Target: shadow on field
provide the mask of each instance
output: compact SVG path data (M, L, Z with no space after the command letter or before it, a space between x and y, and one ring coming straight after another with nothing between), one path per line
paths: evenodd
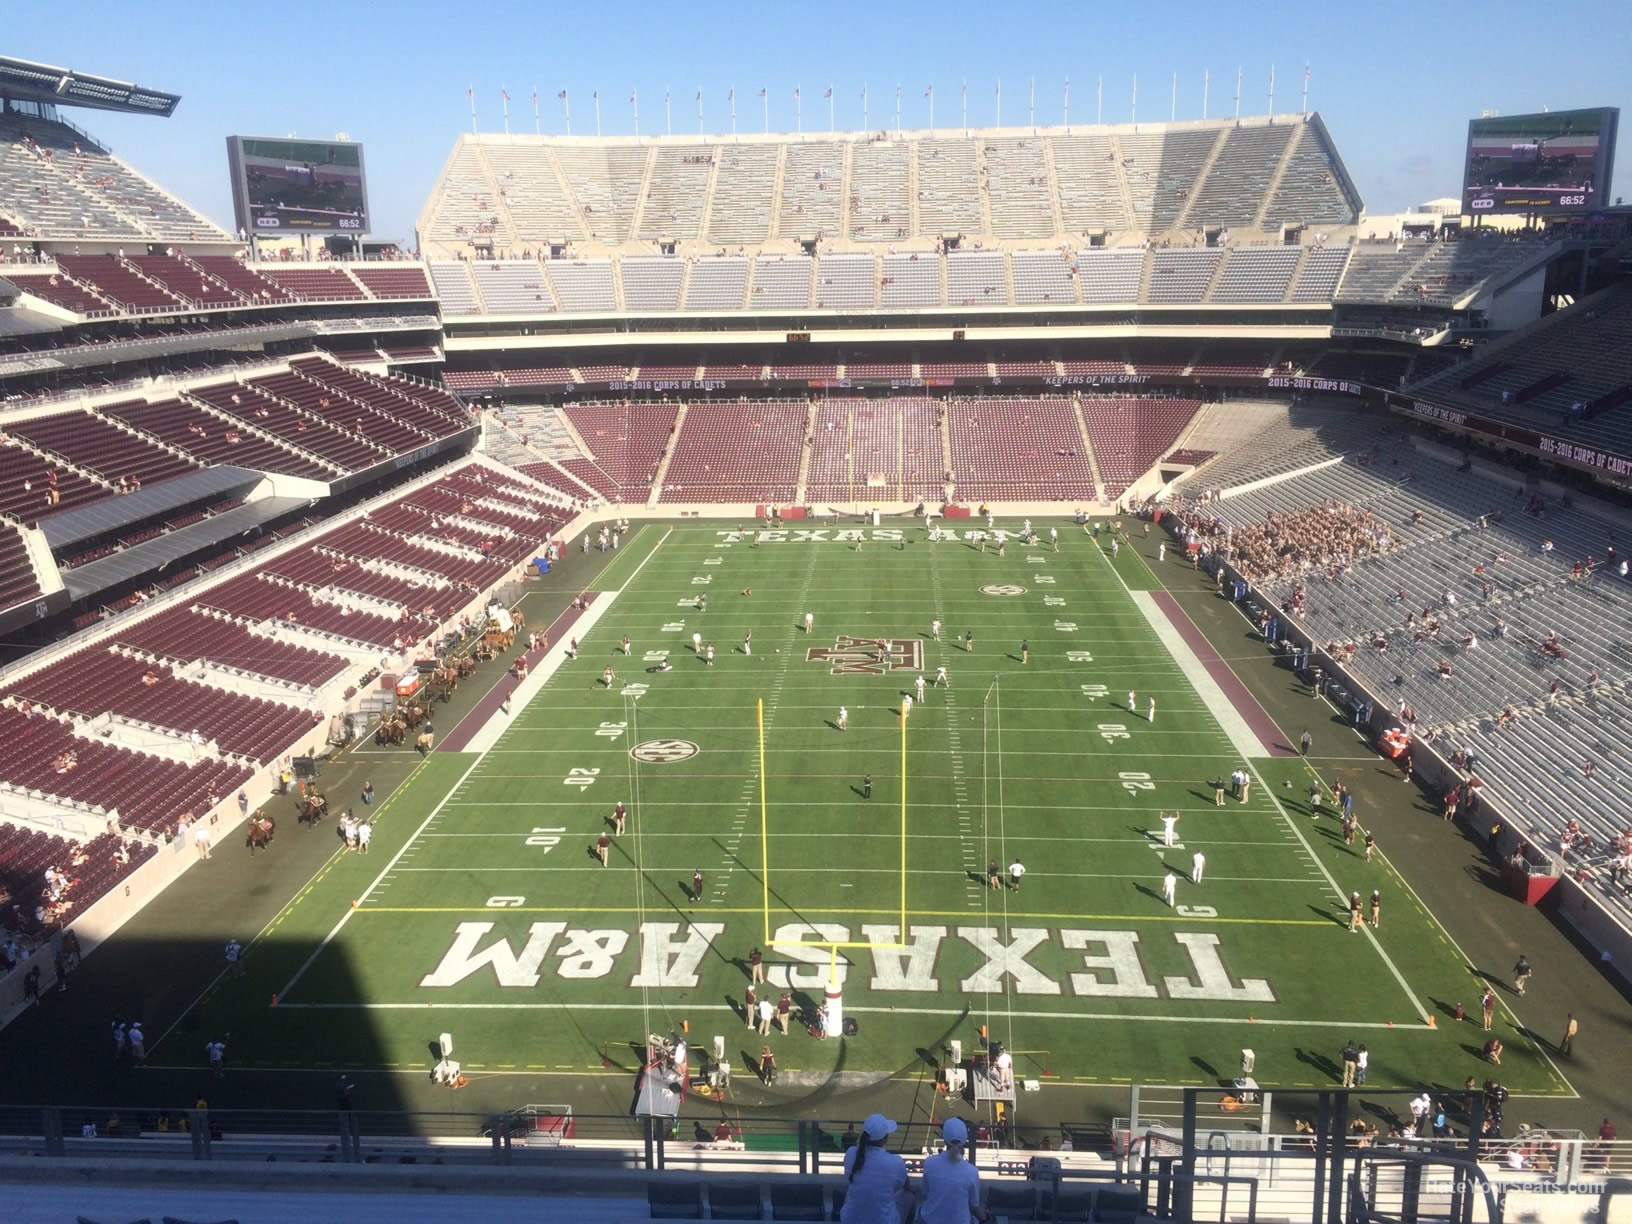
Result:
M359 1008L306 1008L302 1002L344 1003L369 997L345 942L271 936L249 944L235 972L228 971L223 948L235 933L212 913L192 914L193 933L165 937L122 935L68 970L62 990L50 982L7 1028L7 1103L49 1106L71 1102L99 1124L117 1110L127 1131L154 1130L161 1111L177 1117L203 1099L211 1110L294 1109L327 1113L338 1109L399 1110L411 1108L399 1089L414 1077L383 1073L386 1065L421 1066L428 1080L445 1018L430 1014L417 1031L387 1039L375 1026L372 1012ZM139 1063L129 1045L116 1048L110 1035L115 1025L139 1025L145 1037L145 1059ZM205 1047L219 1041L225 1048L220 1071L211 1071ZM300 980L283 1007L275 998L299 972ZM212 1120L212 1128L241 1129L243 1119ZM432 949L422 971L434 969L442 950Z

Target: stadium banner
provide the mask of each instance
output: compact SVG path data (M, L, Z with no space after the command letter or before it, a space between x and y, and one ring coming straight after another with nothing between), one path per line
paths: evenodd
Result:
M1448 425L1534 451L1540 455L1619 478L1632 478L1632 458L1595 447L1486 418L1462 409L1397 395L1388 395L1386 399L1391 408L1427 420Z

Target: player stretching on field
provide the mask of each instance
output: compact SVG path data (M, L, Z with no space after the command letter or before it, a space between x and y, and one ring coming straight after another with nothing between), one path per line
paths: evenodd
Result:
M847 730L848 724L848 712L847 707L841 705L839 709L836 721L837 730L843 731Z
M941 641L941 634L942 624L939 619L934 619L931 625L931 635L933 640L937 642Z
M921 703L925 700L926 681L925 677L920 673L916 678L915 682L917 701Z

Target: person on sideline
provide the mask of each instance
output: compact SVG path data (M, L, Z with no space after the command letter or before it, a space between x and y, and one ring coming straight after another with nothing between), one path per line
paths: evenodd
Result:
M885 1140L898 1128L895 1122L875 1113L865 1120L859 1145L845 1152L843 1163L847 1192L840 1217L841 1224L900 1224L902 1217L900 1197L909 1184L906 1167L901 1157L884 1147Z
M917 1217L921 1224L967 1224L971 1216L980 1221L990 1220L992 1214L980 1206L979 1171L965 1157L969 1131L964 1121L954 1117L946 1120L941 1128L946 1150L924 1159L919 1197L921 1201Z

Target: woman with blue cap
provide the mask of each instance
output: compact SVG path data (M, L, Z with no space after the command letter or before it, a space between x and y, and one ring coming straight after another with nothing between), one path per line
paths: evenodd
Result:
M907 1187L908 1177L905 1164L899 1156L884 1147L884 1142L897 1128L897 1123L876 1112L864 1121L860 1142L845 1153L844 1162L847 1190L840 1217L841 1224L899 1224L903 1217L900 1200Z
M990 1213L980 1205L979 1170L965 1158L968 1135L967 1126L960 1118L948 1118L942 1126L942 1136L946 1145L943 1151L925 1159L922 1170L921 1206L917 1217L921 1224L968 1224L970 1217L984 1221L990 1219Z

